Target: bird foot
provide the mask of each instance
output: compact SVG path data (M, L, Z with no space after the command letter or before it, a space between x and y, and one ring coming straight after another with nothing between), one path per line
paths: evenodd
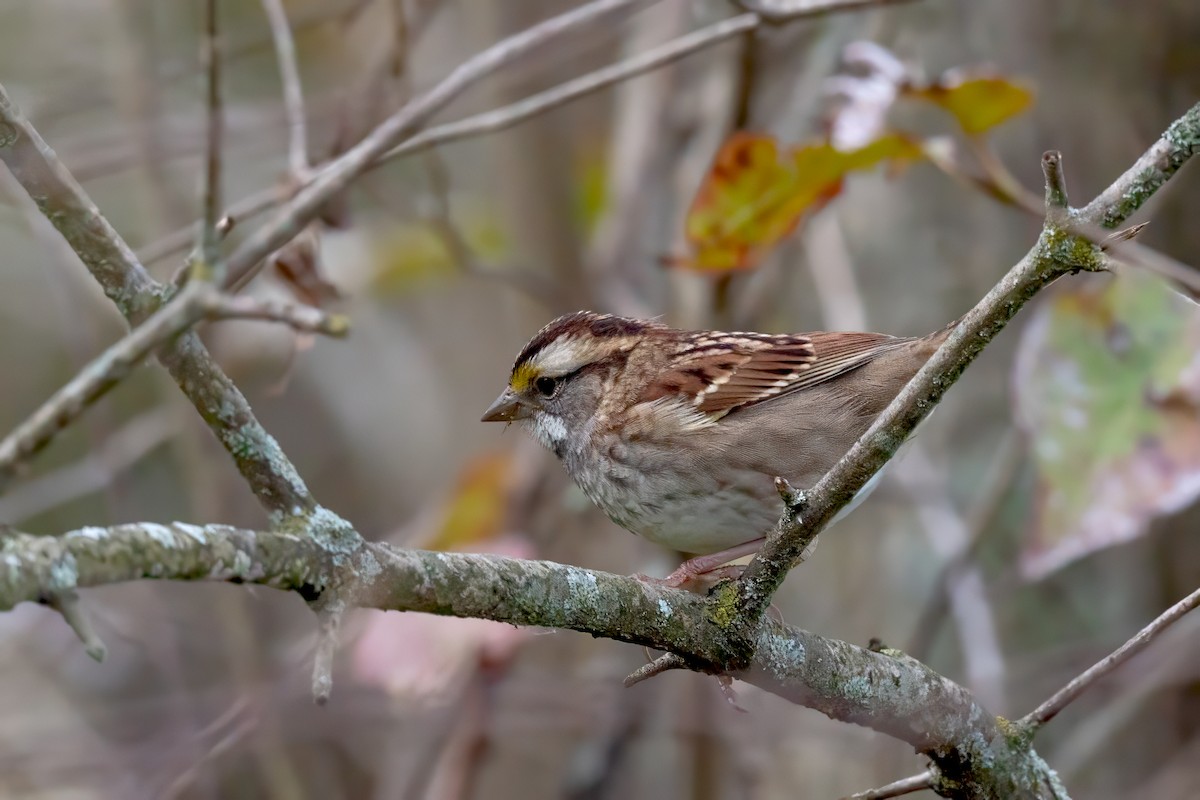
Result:
M757 552L765 539L760 538L719 552L690 559L684 562L665 578L655 578L639 574L634 576L649 583L670 588L683 588L692 591L705 591L718 581L727 578L738 578L744 569L744 565L732 565L728 562Z

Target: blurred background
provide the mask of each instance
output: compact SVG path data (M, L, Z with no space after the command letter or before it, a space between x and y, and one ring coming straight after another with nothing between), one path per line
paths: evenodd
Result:
M735 272L697 270L687 213L718 149L735 129L773 136L783 149L826 136L836 93L848 93L846 45L878 43L928 84L955 82L951 68L985 69L1033 92L1031 105L972 138L941 110L915 100L890 110L888 125L944 142L969 173L992 157L1038 195L1042 151L1062 150L1072 199L1080 205L1118 176L1200 93L1200 6L1187 0L1139 2L929 0L757 29L514 126L391 161L366 176L308 232L321 254L300 271L269 268L246 291L318 303L351 317L349 340L311 340L279 326L223 322L203 335L321 500L369 536L403 545L495 551L613 571L666 574L678 558L610 524L522 432L478 423L524 342L554 315L579 308L662 317L679 326L768 330L861 329L924 335L967 311L1034 242L1041 221L922 161L854 172L835 197ZM137 583L85 592L109 658L95 665L57 614L28 604L0 617L0 796L26 798L837 798L923 769L907 745L736 684L736 709L710 677L672 672L626 691L620 679L647 660L642 649L577 634L364 610L347 623L330 704L315 708L309 690L314 619L297 596L244 586ZM1067 279L1027 308L962 379L870 502L823 537L814 558L791 575L775 603L786 622L860 645L877 636L970 687L996 714L1020 716L1200 583L1200 332L1194 307L1156 282L1125 275ZM202 3L146 0L10 0L0 5L0 81L155 275L166 280L184 261L196 215L204 130L197 57ZM148 365L92 408L0 500L0 521L40 534L141 519L264 526L267 520L227 457L163 370ZM314 166L337 154L472 53L576 3L559 0L287 0L307 106L308 159ZM1039 750L1079 798L1193 798L1200 783L1200 617L1190 617L1064 713L1039 736ZM7 173L0 175L0 429L9 430L124 330L119 314ZM270 26L258 0L221 0L227 206L249 196L283 199L289 186L288 131ZM722 0L662 0L645 10L612 16L497 72L439 114L439 123L493 109L740 12ZM1190 167L1154 199L1142 241L1187 263L1200 264L1200 172ZM265 218L239 215L230 248Z

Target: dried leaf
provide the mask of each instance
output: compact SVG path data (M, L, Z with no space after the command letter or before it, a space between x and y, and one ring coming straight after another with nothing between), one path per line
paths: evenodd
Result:
M320 307L341 297L337 287L325 276L322 262L318 223L309 225L297 236L272 255L269 260L277 275L300 301L311 306Z
M1145 273L1123 272L1102 288L1092 286L1061 294L1039 310L1023 338L1015 376L1017 417L1029 436L1039 476L1036 519L1023 552L1022 569L1035 579L1095 550L1142 536L1153 518L1179 510L1200 496L1200 308Z
M937 104L953 115L965 133L975 135L985 132L1029 107L1033 100L1033 92L1024 84L982 67L967 67L948 70L933 81L924 80L910 70L887 49L873 43L860 41L847 44L842 57L844 73L826 80L826 93L831 99L824 119L830 140L841 148L856 147L885 134L888 129L887 117L896 101L903 96Z
M953 115L964 132L971 135L980 134L998 125L1026 109L1032 104L1034 97L1032 90L1024 84L996 74L979 70L956 69L945 72L937 81L927 84L911 83L904 87L904 95L925 100L940 106Z
M781 152L774 138L764 135L739 132L724 143L690 208L684 228L694 251L691 257L673 262L680 266L715 274L754 268L761 258L796 228L806 213L819 208L839 193L847 172L871 168L882 161L920 158L920 147L899 134L889 134L854 150L839 150L826 141L801 145Z

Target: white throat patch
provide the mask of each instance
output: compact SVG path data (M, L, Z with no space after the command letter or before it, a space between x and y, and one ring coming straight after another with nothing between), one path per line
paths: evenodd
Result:
M536 413L528 423L529 428L534 437L544 446L554 452L561 457L565 449L568 433L566 425L560 416L542 411Z

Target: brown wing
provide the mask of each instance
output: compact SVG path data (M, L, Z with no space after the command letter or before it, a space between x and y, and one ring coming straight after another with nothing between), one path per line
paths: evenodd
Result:
M693 340L676 355L677 368L649 387L641 400L652 400L668 396L690 397L696 410L717 419L736 409L827 381L866 363L880 353L909 340L880 334L860 333L822 333L775 335L747 333L716 333Z

